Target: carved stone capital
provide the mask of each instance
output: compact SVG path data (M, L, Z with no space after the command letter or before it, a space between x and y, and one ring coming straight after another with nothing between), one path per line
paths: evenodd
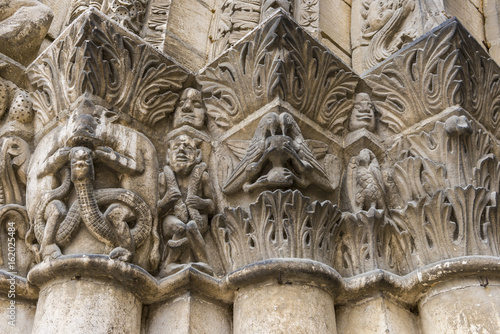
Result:
M32 94L36 111L36 131L44 131L53 124L54 120L63 110L67 110L78 98L86 93L99 97L109 105L114 107L147 127L153 127L168 114L173 112L180 91L184 82L188 77L188 71L161 53L96 10L91 8L74 21L38 58L28 69L29 76L36 89Z

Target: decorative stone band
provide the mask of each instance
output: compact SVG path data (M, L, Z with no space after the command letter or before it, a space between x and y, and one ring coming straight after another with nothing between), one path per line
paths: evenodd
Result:
M272 280L279 284L308 284L320 287L334 294L337 302L344 304L380 291L387 292L400 297L401 301L410 304L416 303L421 295L437 284L454 279L469 277L487 277L491 279L500 278L500 258L487 256L468 256L437 262L418 269L407 275L401 276L382 270L375 270L349 278L343 278L339 273L329 266L316 261L304 259L271 259L254 263L232 272L221 278L215 278L203 273L192 267L188 267L177 273L161 280L157 279L138 266L128 263L111 260L105 255L67 255L55 260L38 264L29 272L28 281L20 277L16 277L17 287L20 296L32 300L37 299L38 290L36 286L42 287L52 281L67 276L77 280L90 278L112 282L119 284L131 291L145 304L151 304L169 298L183 290L193 290L222 302L231 303L234 297L234 292L239 288ZM9 275L0 271L0 289L4 293L9 286L8 280ZM485 283L478 280L478 286Z
M27 279L25 278L3 270L0 270L0 295L8 295L11 289L13 284L15 285L15 294L17 297L32 301L36 301L38 299L39 289L35 285L28 283Z

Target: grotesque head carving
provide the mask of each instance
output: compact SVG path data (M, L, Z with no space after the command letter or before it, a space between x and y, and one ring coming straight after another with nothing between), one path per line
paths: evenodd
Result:
M193 138L187 135L180 135L169 141L168 145L169 145L167 152L167 162L176 174L187 175L190 173L194 166L200 163L202 158L202 152L198 145L202 142L198 139Z
M89 148L85 147L76 147L71 149L70 153L71 161L71 177L73 182L85 180L85 179L94 180L94 172L92 156L92 152Z
M371 132L375 131L376 127L375 109L369 95L365 93L358 93L355 98L355 103L351 115L349 125L349 131L355 131L364 128Z
M174 128L178 128L184 125L188 125L194 128L199 130L203 128L205 122L206 114L206 109L203 101L201 92L195 89L191 88L187 88L182 94L178 105L175 110L173 124Z

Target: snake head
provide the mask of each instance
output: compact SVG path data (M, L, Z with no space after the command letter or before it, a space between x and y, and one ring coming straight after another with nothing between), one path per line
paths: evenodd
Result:
M94 173L94 169L92 156L92 152L89 148L85 147L76 147L71 149L70 155L71 159L71 179L73 183L80 181L89 180L93 181L95 178Z

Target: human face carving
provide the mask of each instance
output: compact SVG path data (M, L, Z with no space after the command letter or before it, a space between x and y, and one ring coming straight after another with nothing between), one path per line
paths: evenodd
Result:
M203 102L201 92L197 90L192 88L188 88L182 94L178 105L175 111L174 116L173 124L175 128L185 125L191 126L197 129L202 129L205 122L206 113L206 109Z
M351 115L349 126L349 130L353 131L364 128L371 132L374 132L376 126L375 111L373 104L369 95L365 93L360 93L356 95L354 106Z
M181 135L169 142L169 148L167 152L168 161L174 172L179 173L185 175L191 171L194 166L199 162L201 154L201 150L197 148L196 143L194 139L186 135Z

